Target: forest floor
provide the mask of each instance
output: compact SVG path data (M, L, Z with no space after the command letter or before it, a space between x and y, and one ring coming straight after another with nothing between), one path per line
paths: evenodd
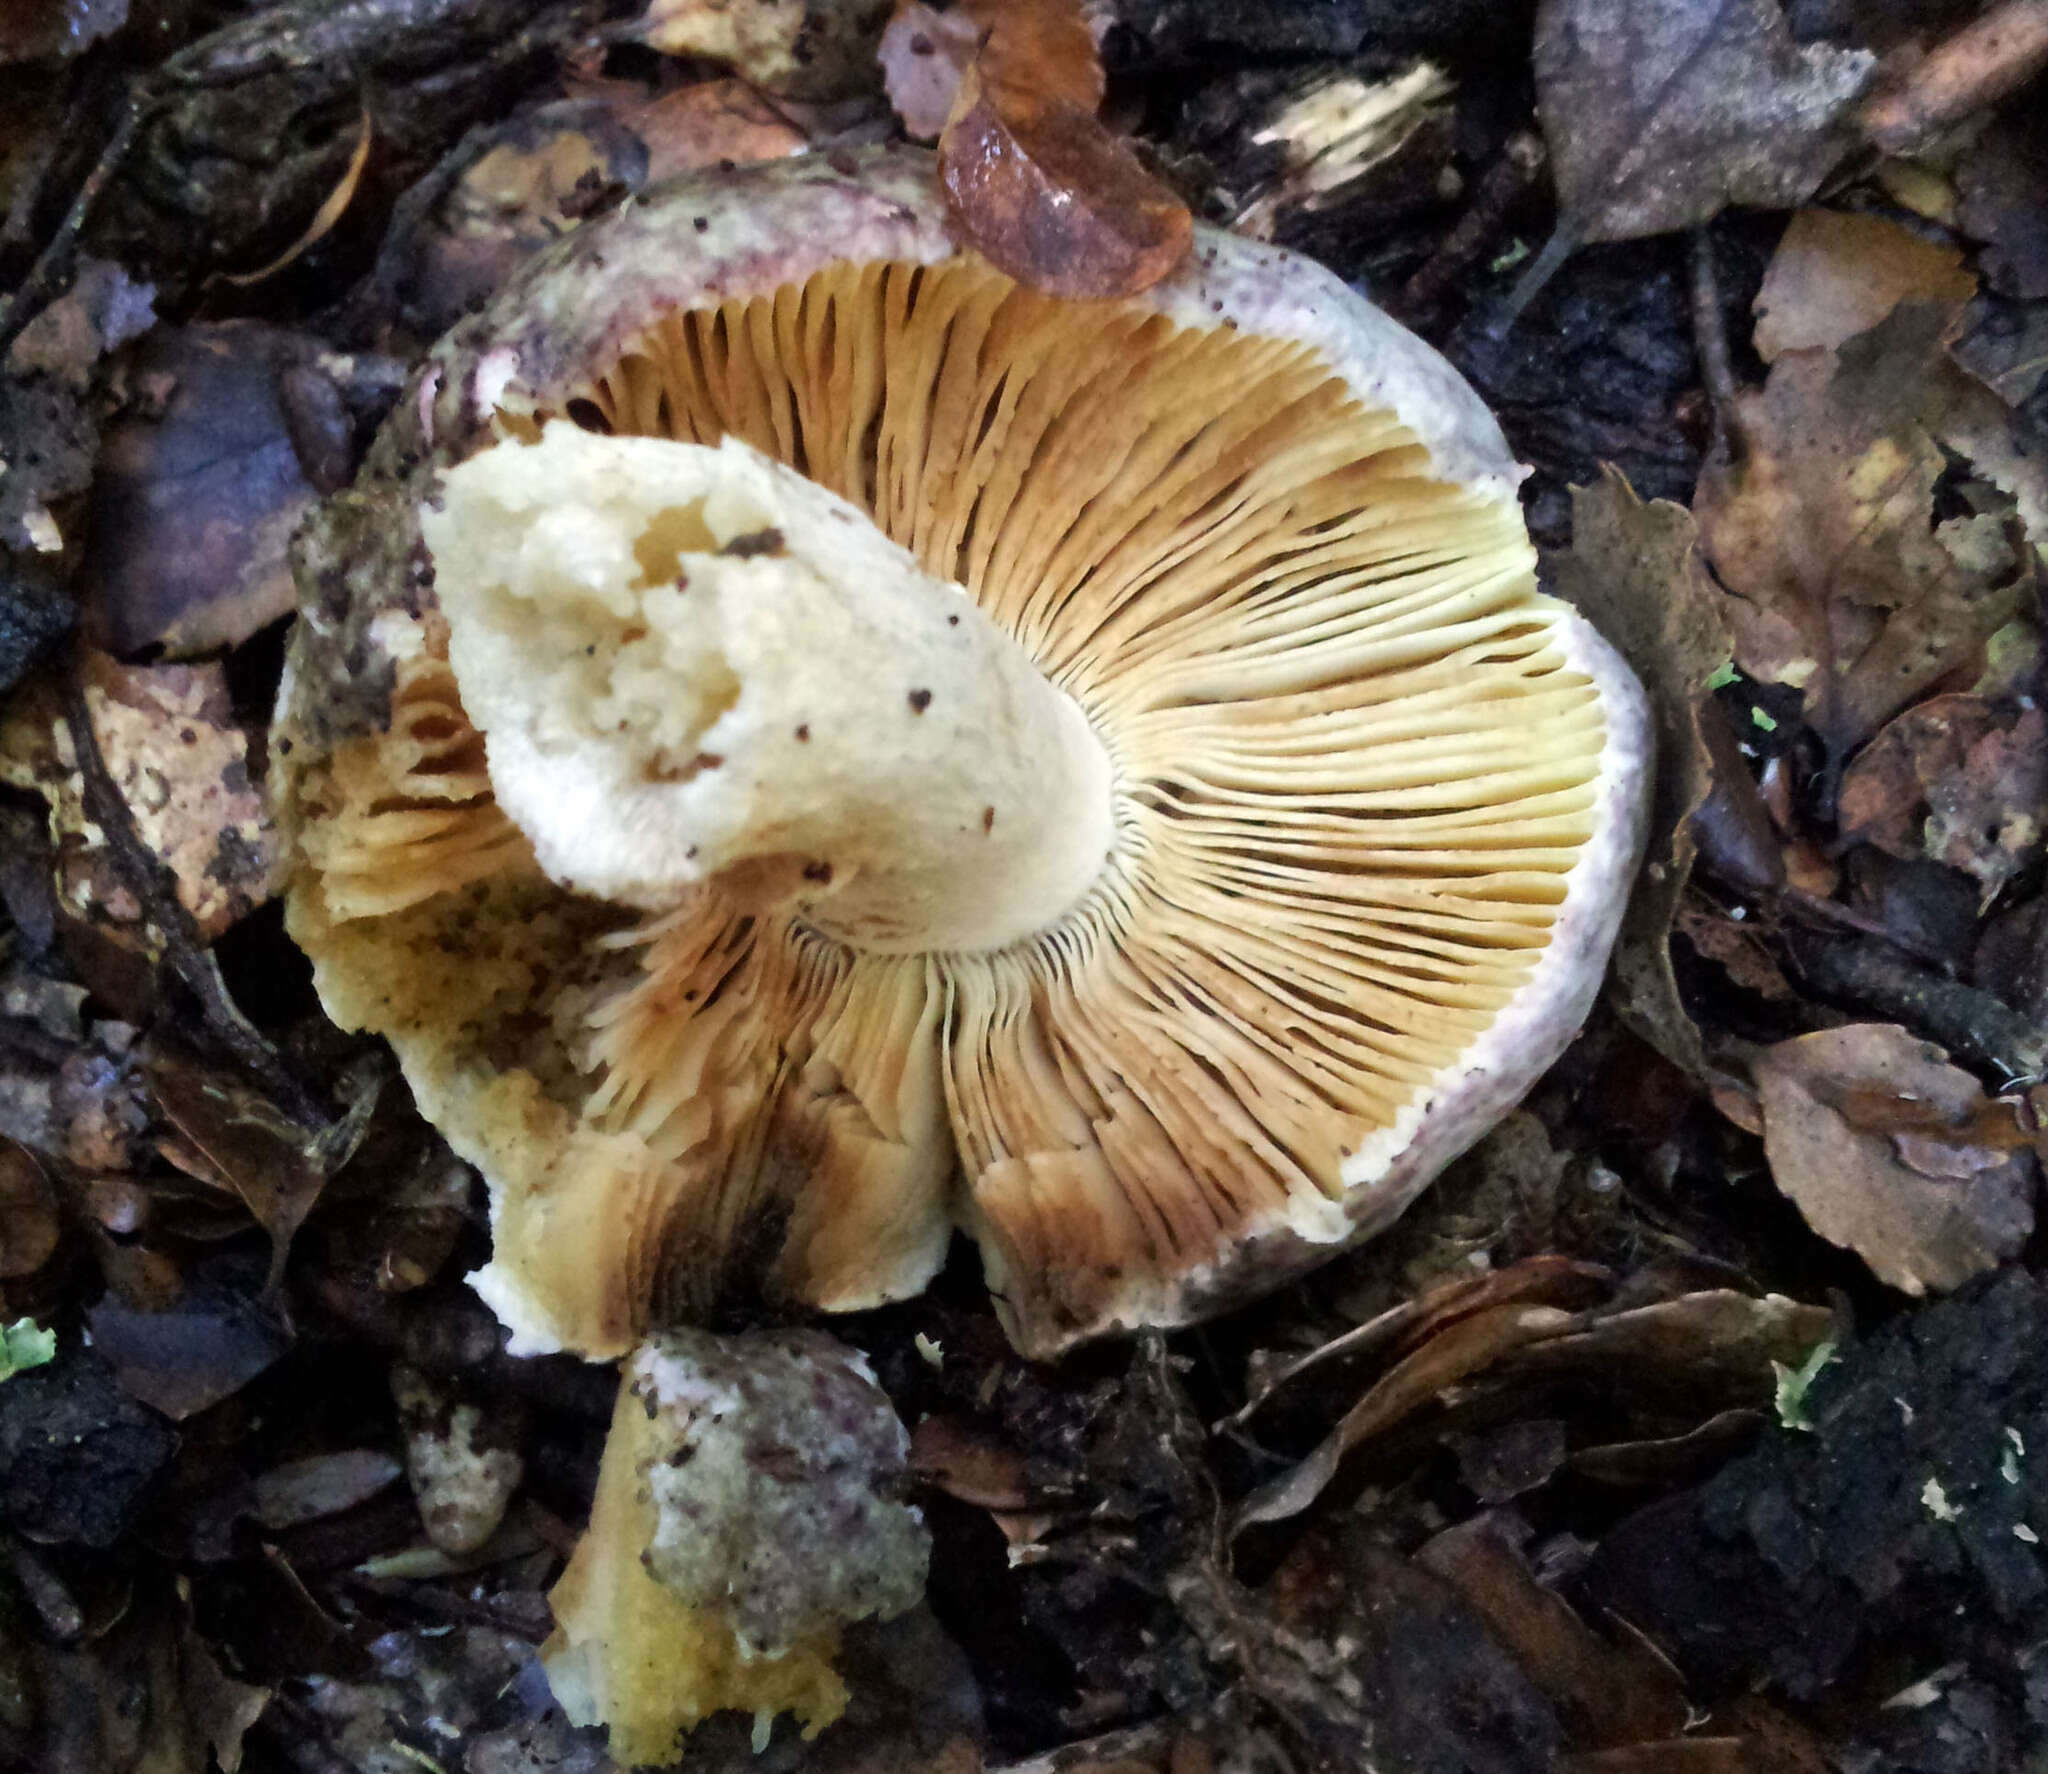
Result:
M1650 687L1662 745L1651 846L1600 1003L1561 1063L1388 1234L1226 1319L1028 1363L1005 1341L966 1243L924 1297L830 1323L865 1355L911 1433L912 1493L934 1536L926 1603L847 1639L848 1715L812 1741L721 1714L690 1741L690 1769L943 1774L1986 1774L2048 1765L2048 1288L2037 1224L2048 1080L2048 4L2011 0L1090 0L1113 127L1192 213L1315 256L1442 350L1486 397L1519 457L1545 584L1600 624ZM281 917L285 857L262 788L293 594L287 543L314 503L346 485L422 353L544 243L692 168L898 139L930 106L907 83L974 40L908 3L878 57L883 0L728 0L731 14L846 25L811 62L689 54L707 0L22 0L0 24L0 1584L0 1767L44 1774L603 1774L604 1734L565 1723L536 1661L553 1584L589 1510L616 1373L563 1356L516 1360L465 1279L489 1249L482 1187L418 1115L383 1048L329 1024ZM422 1502L470 1512L459 1556L427 1534Z

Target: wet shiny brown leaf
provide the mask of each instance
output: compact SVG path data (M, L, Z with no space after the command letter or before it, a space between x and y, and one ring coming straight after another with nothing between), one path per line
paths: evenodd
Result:
M964 241L1018 281L1049 294L1078 301L1132 295L1158 282L1180 263L1192 245L1192 222L1186 206L1145 168L1131 147L1095 117L1105 84L1092 39L1073 0L1033 0L1011 7L986 1L974 10L989 31L980 53L960 82L938 149L942 184L953 223Z

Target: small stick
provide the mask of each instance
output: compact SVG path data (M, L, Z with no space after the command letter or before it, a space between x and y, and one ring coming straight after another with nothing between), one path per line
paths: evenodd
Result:
M1400 289L1396 305L1403 313L1414 314L1431 306L1479 257L1497 235L1513 205L1534 186L1548 155L1541 137L1528 129L1511 134L1500 157L1487 169L1470 204L1428 258Z
M105 761L91 719L81 676L75 664L63 674L63 710L81 780L86 813L104 834L111 859L164 941L165 960L198 1001L206 1026L293 1119L309 1129L327 1128L333 1119L285 1065L273 1046L247 1021L229 995L211 951L203 944L193 918L166 879L165 867L138 834L128 803Z
M148 108L139 95L131 94L124 106L122 120L94 168L81 185L68 212L16 291L0 310L0 355L4 355L23 329L57 294L71 267L80 236L95 203L130 151Z
M1691 319L1703 385L1711 399L1721 437L1732 445L1741 444L1737 387L1732 367L1731 351L1720 294L1713 242L1707 226L1693 228L1688 241Z
M1849 939L1798 945L1794 956L1808 984L1819 993L1887 1016L1962 1058L1997 1070L2009 1086L2040 1081L2048 1064L2048 1031L1989 993L1911 963L1882 943Z
M1942 131L2019 90L2048 67L2048 0L2004 0L1938 45L1899 81L1876 92L1861 107L1858 120L1871 143L1889 154L1908 154Z

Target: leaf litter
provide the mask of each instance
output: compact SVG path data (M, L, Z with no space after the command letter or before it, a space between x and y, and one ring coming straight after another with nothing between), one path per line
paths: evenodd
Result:
M1011 1354L971 1286L846 1322L912 1428L917 1493L943 1552L927 1607L851 1662L856 1708L813 1746L719 1720L694 1748L702 1768L1045 1774L1478 1766L1569 1774L1922 1765L1925 1735L2029 1731L2023 1620L2035 1587L2032 1222L2047 1098L2040 603L2048 512L2038 100L2012 5L1545 0L1532 31L1469 7L1094 5L655 5L600 36L592 8L372 4L340 18L259 8L218 32L81 40L62 61L137 77L142 108L41 157L0 142L0 645L10 853L0 875L0 1193L0 1315L53 1354L0 1386L0 1660L43 1710L0 1713L0 1761L101 1770L434 1765L471 1774L607 1774L602 1752L553 1713L533 1660L548 1588L588 1506L610 1381L573 1363L512 1361L461 1279L487 1248L474 1179L412 1112L401 1080L321 1019L269 903L280 866L260 800L285 533L354 467L415 354L533 252L672 170L908 134L940 138L959 235L1042 288L1109 295L1170 270L1194 213L1256 224L1391 293L1493 389L1526 456L1548 580L1607 629L1651 687L1662 750L1653 841L1603 1006L1554 1073L1389 1236L1244 1314L1036 1369ZM24 91L64 90L57 61L22 63ZM80 603L97 645L54 656ZM207 159L224 129L250 131L245 159ZM257 285L206 280L275 260Z

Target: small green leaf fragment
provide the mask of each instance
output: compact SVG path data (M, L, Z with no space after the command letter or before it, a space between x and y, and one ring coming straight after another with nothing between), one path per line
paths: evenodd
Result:
M1735 683L1741 675L1731 658L1715 669L1705 681L1704 688L1709 691L1715 691Z
M1776 1377L1775 1406L1781 1425L1788 1430L1812 1432L1814 1427L1806 1410L1807 1393L1818 1375L1836 1358L1836 1344L1831 1338L1819 1343L1796 1369L1774 1360L1771 1364Z
M1772 732L1778 728L1779 722L1762 708L1753 706L1750 711L1752 721L1761 731Z
M54 1331L44 1329L27 1317L0 1329L0 1382L15 1374L50 1362L56 1354L57 1339Z

